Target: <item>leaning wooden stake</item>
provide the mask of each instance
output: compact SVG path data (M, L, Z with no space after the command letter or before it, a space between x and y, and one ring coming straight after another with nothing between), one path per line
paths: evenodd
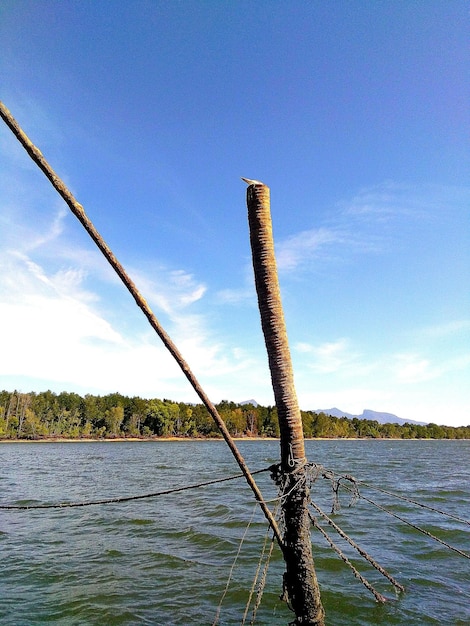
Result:
M274 533L279 544L282 549L282 538L279 528L254 479L219 413L204 391L193 373L176 346L161 325L144 298L84 211L83 207L74 197L46 160L39 149L35 146L21 128L4 104L0 101L0 116L11 130L28 154L43 172L83 226L102 253L118 275L151 325L175 360L214 420L232 453Z
M324 626L324 613L314 566L310 534L310 525L307 505L309 496L305 467L306 462L302 422L294 385L293 373L282 306L275 258L270 209L270 189L258 181L243 179L248 185L247 194L248 217L256 287L263 331L266 345L280 429L281 467L285 483L283 509L285 529L283 553L286 565L286 572L284 576L284 586L287 597L296 615L295 625L301 626Z

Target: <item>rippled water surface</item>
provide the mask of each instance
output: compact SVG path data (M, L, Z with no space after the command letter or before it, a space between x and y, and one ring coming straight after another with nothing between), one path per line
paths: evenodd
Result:
M199 626L214 623L221 600L219 625L241 625L266 534L266 523L243 479L237 480L147 499L74 508L15 510L0 510L0 623L5 626L22 626L46 623L66 625L125 625L138 624ZM315 530L312 535L316 564L328 625L407 625L431 624L468 625L470 621L470 561L360 498L351 508L349 496L345 491L334 520L407 589L398 596L387 580L356 556L328 526L324 526L360 571L390 601L380 606ZM0 444L0 505L26 505L97 500L151 493L239 473L224 441L177 442L141 442L7 443ZM470 442L466 441L308 441L307 458L336 471L466 519L470 519ZM470 552L469 526L361 485L361 494L462 551ZM274 550L255 624L286 625L294 616L280 599L283 565L278 549ZM279 447L276 441L243 441L239 446L252 470L264 468L279 460ZM315 501L329 514L332 504L331 483L319 478L311 491ZM277 496L267 472L256 477L266 499ZM245 621L251 623L252 605Z

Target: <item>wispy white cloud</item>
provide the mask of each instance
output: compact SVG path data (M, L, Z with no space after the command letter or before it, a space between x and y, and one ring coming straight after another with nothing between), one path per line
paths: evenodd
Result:
M245 302L249 300L253 301L256 296L253 288L245 287L239 288L229 288L218 291L216 295L216 301L221 304L226 304L237 305Z
M361 189L351 200L341 203L342 213L345 217L352 217L358 220L379 222L383 227L385 222L389 222L400 216L417 216L416 212L420 209L421 217L425 213L422 208L426 207L422 197L423 189L419 190L415 187L398 184L387 181L381 184Z
M346 234L338 230L326 228L321 228L303 231L279 243L276 248L276 258L279 271L292 271L300 266L308 264L312 260L321 256L333 255L334 246L345 243Z
M311 372L320 375L333 375L344 379L356 380L362 378L366 380L392 385L404 385L420 383L440 378L451 374L455 375L465 370L470 364L470 351L464 349L451 354L444 355L439 351L428 345L427 350L401 351L402 352L377 350L371 355L366 345L357 345L351 339L339 338L332 341L313 344L306 342L296 342L293 347L293 353L296 359Z
M1 272L0 281L0 341L3 357L0 364L0 376L62 382L65 388L97 389L110 391L118 389L125 393L174 395L177 399L192 398L193 393L181 371L151 329L143 325L134 330L116 325L116 315L106 315L109 308L99 295L100 288L87 276L87 288L83 283L85 274L78 268L71 268L49 275L47 269L23 255L15 255L9 258L9 274ZM167 330L194 372L213 386L225 376L243 372L252 364L250 357L239 351L228 351L223 342L218 340L208 326L204 315L192 313L192 308L203 296L203 289L189 277L168 272L169 279L162 288L163 294L157 314L162 311L168 314Z
M171 317L176 317L177 313L191 305L202 299L208 288L203 283L196 281L193 275L182 270L169 270L161 266L144 271L140 269L135 269L131 270L133 278L148 301Z
M462 319L460 320L452 320L435 325L426 327L422 329L418 332L418 335L425 338L435 339L444 338L457 335L463 333L468 333L470 330L470 320Z
M33 239L30 245L30 249L34 249L45 245L51 241L56 240L62 233L64 229L64 223L65 219L68 214L68 210L64 207L60 207L55 213L52 217L51 225L46 234L44 234L35 239Z
M392 366L392 370L399 383L412 384L430 380L440 377L441 369L434 366L429 359L423 357L417 354L408 353L410 354L395 354Z
M394 377L399 383L408 384L420 383L436 379L452 374L456 374L466 369L470 364L470 350L469 352L445 358L438 358L435 354L433 358L424 356L418 353L401 353L393 355L391 361L391 370Z
M389 251L402 238L403 230L417 229L425 224L432 225L437 218L441 219L443 210L450 214L455 210L459 210L470 202L470 188L462 188L434 185L406 185L387 181L381 184L362 189L350 199L341 201L329 211L327 220L315 227L290 236L276 245L276 254L279 271L290 272L301 270L311 270L314 266L318 267L325 262L338 262L347 263L360 255L377 255Z
M351 255L376 254L382 250L384 237L383 232L376 230L372 231L369 225L372 214L376 222L382 219L383 215L391 213L388 208L386 212L383 206L379 206L379 200L383 203L384 197L383 193L377 196L368 192L364 197L359 196L343 206L331 212L327 223L314 228L302 231L278 243L276 247L276 255L278 267L281 272L288 272L311 269L313 265L325 262L337 262L348 263ZM367 213L367 220L363 219Z
M436 212L440 212L445 209L450 210L461 205L470 199L470 188L433 184L405 184L392 181L386 181L379 184L363 188L349 200L340 202L341 215L366 222L375 222L382 226L387 222L391 222L400 219L412 220L414 224L418 220L430 220Z
M310 370L316 373L323 374L332 374L347 370L353 367L357 370L359 366L360 356L358 352L353 348L351 341L345 338L340 338L334 341L320 343L315 345L305 342L297 342L294 346L294 351L300 355Z

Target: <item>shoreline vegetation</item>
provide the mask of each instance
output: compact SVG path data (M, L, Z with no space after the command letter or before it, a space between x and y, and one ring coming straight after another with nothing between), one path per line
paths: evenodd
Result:
M204 405L179 402L166 399L144 399L136 396L129 397L116 393L100 396L87 394L83 396L70 392L55 393L51 391L26 393L2 390L0 394L0 442L32 442L127 441L182 441L218 440L222 437ZM470 426L451 427L432 423L424 425L411 423L400 424L394 423L382 424L374 420L331 416L321 412L301 411L305 439L470 439ZM240 440L275 440L279 438L279 430L276 407L246 403L240 404L224 400L215 406L232 436Z

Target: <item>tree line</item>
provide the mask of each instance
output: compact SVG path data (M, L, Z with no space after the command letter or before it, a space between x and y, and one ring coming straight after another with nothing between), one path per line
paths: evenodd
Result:
M88 394L84 396L69 392L55 393L51 391L23 393L16 391L10 392L5 390L0 393L0 440L59 438L77 439L84 438L142 438L163 437L218 438L220 433L204 405L178 402L167 399L144 399L136 396L129 397L116 393L100 396ZM454 427L439 425L432 423L425 425L406 423L402 425L393 423L381 424L374 420L330 416L322 412L301 411L305 438L388 438L411 439L470 439L470 426ZM250 404L239 404L225 400L216 405L218 412L224 420L231 435L235 437L279 437L279 430L276 407Z

